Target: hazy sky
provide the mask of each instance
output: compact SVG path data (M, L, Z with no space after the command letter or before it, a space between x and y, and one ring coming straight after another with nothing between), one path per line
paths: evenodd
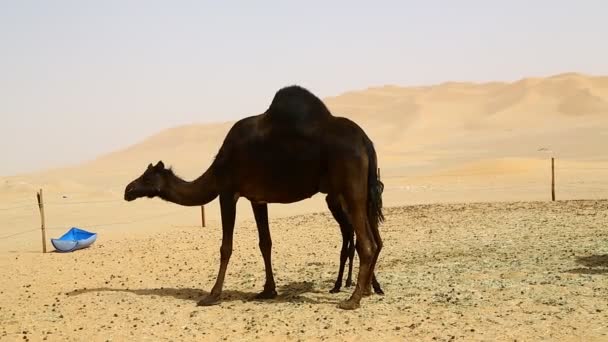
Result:
M455 80L514 80L524 76L541 76L569 71L608 75L608 19L608 1L563 1L555 0L515 1L405 1L315 1L168 1L0 0L0 176L81 161L132 144L164 128L187 123L229 120L263 112L278 88L293 83L304 85L322 97L381 84L415 85Z

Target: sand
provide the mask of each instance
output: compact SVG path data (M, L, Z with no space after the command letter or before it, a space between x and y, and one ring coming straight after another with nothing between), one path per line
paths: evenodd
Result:
M324 100L335 115L347 116L361 125L375 143L385 190L383 198L389 217L381 232L387 243L377 271L388 295L367 297L358 311L345 313L334 306L351 293L328 294L337 272L340 240L338 226L331 220L322 195L295 204L270 206L271 229L275 243L273 253L280 298L264 304L246 300L262 288L263 269L250 207L246 200L239 201L235 245L222 306L196 309L196 299L211 288L217 272L221 231L218 200L205 206L207 227L201 228L200 209L145 199L129 203L122 199L124 187L150 164L162 160L184 179L194 179L209 166L232 122L171 127L131 146L77 164L25 174L0 176L0 267L6 279L0 282L0 340L80 340L91 337L95 340L176 340L229 338L368 340L372 339L457 340L607 340L602 323L606 321L606 201L608 197L608 77L568 73L541 78L525 78L515 82L453 82L417 87L384 86L352 91ZM68 254L41 254L40 218L36 202L36 191L43 188L48 242L74 226L97 232L100 238L92 248ZM551 157L555 158L557 203L551 203Z
M381 228L385 244L376 272L386 294L364 298L360 310L342 311L335 305L350 295L351 288L334 295L329 293L337 273L340 240L338 227L328 213L272 219L273 260L279 295L278 299L262 302L250 300L263 286L264 273L254 222L246 220L236 227L234 252L229 267L221 304L213 307L196 307L196 301L212 287L218 267L221 230L215 222L207 227L163 227L163 232L137 237L112 238L104 236L91 248L68 254L3 253L0 263L4 279L0 286L0 340L95 341L153 340L158 341L219 340L409 340L440 341L463 340L503 341L560 340L606 341L608 337L608 237L608 201L566 201L428 205L387 208L387 223Z

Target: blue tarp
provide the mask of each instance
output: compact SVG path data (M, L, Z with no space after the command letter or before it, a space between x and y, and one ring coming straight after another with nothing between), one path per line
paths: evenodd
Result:
M98 234L90 232L74 227L73 227L58 239L50 239L55 249L60 252L69 252L80 249L85 248L89 246L95 242L97 235Z

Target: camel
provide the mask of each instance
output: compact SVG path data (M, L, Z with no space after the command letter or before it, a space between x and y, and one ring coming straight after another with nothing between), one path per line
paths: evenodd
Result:
M296 203L319 193L326 194L326 200L348 219L344 226L351 226L357 241L355 247L360 260L356 285L350 297L338 303L340 309L351 310L359 308L362 297L370 295L375 266L383 244L377 227L384 219L382 211L382 185L377 174L377 156L372 142L359 125L347 118L334 116L319 98L302 86L294 85L278 89L266 111L238 120L229 130L209 168L194 181L185 181L177 176L160 161L155 165L150 164L142 174L126 186L123 198L128 202L141 197L158 198L187 207L204 205L219 197L222 229L222 240L220 250L220 264L216 280L211 292L196 304L202 306L219 304L227 268L233 249L233 236L237 201L242 196L250 201L258 230L259 244L265 267L265 284L262 292L256 295L256 299L271 299L277 296L271 261L272 242L268 222L268 203Z

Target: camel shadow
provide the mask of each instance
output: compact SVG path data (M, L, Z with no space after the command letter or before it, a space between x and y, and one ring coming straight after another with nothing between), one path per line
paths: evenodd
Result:
M277 288L278 296L273 299L256 299L257 292L249 292L230 290L223 291L221 297L221 302L231 302L236 301L247 302L270 303L296 303L319 304L337 304L340 300L327 298L311 298L303 295L307 293L326 294L331 296L328 292L316 290L313 283L304 281L305 282L294 282L281 286ZM123 292L130 293L141 296L148 296L171 297L182 300L189 300L197 302L209 292L198 289L190 288L168 288L146 289L125 289L102 287L104 288L79 289L66 293L67 296L76 296L87 293L110 292Z
M581 265L586 266L579 268L573 269L568 271L569 273L582 274L608 274L608 253L603 255L593 255L582 257L577 257L576 262Z

